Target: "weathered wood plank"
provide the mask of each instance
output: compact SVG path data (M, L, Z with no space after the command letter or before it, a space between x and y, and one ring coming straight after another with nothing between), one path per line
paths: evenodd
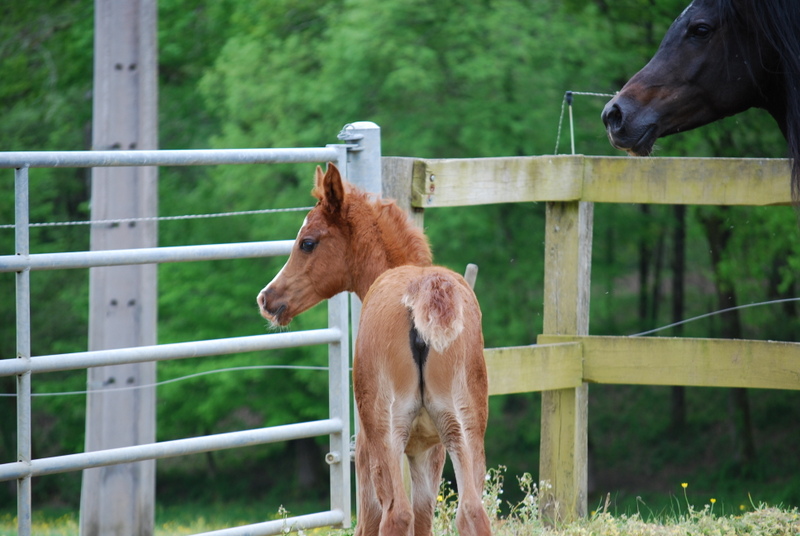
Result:
M394 200L398 206L408 213L417 226L423 227L424 210L415 206L412 201L413 191L415 173L421 177L424 172L424 165L417 159L406 157L383 157L381 161L382 177L382 198Z
M593 216L592 203L577 202L561 203L548 201L546 214L544 302L543 327L545 333L581 335L588 334ZM540 466L540 479L548 481L552 487L541 491L541 511L544 518L553 522L567 521L587 514L587 468L588 388L585 382L575 388L544 391L542 397Z
M563 343L565 344L537 345L486 349L484 353L489 377L489 394L494 395L574 388L582 385L582 352L580 343Z
M538 340L544 344L573 341L583 344L584 366L584 379L589 382L611 384L669 385L779 389L800 390L800 343L764 341L713 339L604 337L600 336L578 337L541 335Z
M580 198L583 169L583 157L561 156L538 156L533 157L484 158L470 159L435 159L418 161L424 168L422 173L415 176L412 203L415 207L425 208L533 201L570 201Z
M412 197L413 207L425 208L514 202L573 201L620 203L743 205L778 205L791 203L789 161L784 159L687 158L641 158L562 155L549 156L461 159L432 159L416 160L419 169L415 172Z
M640 158L618 157L586 157L582 194L582 199L587 201L615 203L741 205L753 206L787 204L791 202L789 161L784 159L694 158Z

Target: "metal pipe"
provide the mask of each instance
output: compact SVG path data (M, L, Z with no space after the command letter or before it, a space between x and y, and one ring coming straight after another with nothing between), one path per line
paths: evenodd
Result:
M169 247L74 252L39 254L30 255L26 254L0 256L0 272L13 272L29 268L33 270L46 270L144 264L216 260L240 258L253 258L286 255L290 254L294 240L273 241Z
M341 525L345 517L342 511L338 510L322 512L260 523L242 526L197 534L194 536L265 536L323 527Z
M382 192L381 141L380 127L372 122L360 121L345 125L338 135L339 139L355 146L350 148L347 154L348 162L346 178L351 182L362 189L380 196Z
M17 357L9 361L19 366L20 370L16 379L17 391L17 460L21 464L30 466L32 454L32 422L30 361L31 355L30 312L30 270L22 269L16 273L16 335ZM15 250L18 255L26 257L29 253L29 176L27 167L22 167L15 170ZM32 511L32 489L30 476L20 476L17 485L18 535L27 536L31 535Z
M0 465L0 481L59 473L111 465L195 454L215 450L246 447L255 445L321 436L341 432L343 422L339 419L320 420L251 430L226 433L111 449L73 454L33 460L28 463L19 462Z
M0 168L39 167L73 167L150 166L183 166L206 165L241 164L305 163L333 161L337 159L337 149L330 147L318 148L239 149L165 150L101 151L42 151L0 152Z
M210 340L105 350L50 355L33 357L27 360L12 359L0 360L0 376L5 376L30 372L37 373L70 370L98 366L145 362L250 352L338 342L342 339L342 331L337 328L325 328L314 330L280 333Z
M349 338L345 335L340 342L329 344L329 414L331 419L340 419L343 423L342 430L330 436L330 450L326 458L330 466L330 477L331 509L344 512L348 514L343 521L342 528L350 528L350 514L351 508L350 494L351 484L350 441L350 361ZM348 293L344 292L335 296L328 301L328 326L337 327L346 334L348 329L349 311L348 304L349 298Z

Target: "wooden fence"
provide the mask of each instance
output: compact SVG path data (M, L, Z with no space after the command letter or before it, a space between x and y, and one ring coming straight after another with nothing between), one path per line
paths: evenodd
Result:
M568 156L466 159L439 159L383 158L383 196L394 198L421 223L424 210L430 208L518 202L546 202L544 333L538 337L538 345L485 349L491 395L542 391L540 478L551 485L543 494L542 513L552 520L568 520L587 513L587 399L589 383L800 389L800 343L741 340L673 338L643 338L588 336L593 210L593 203L693 204L698 205L785 205L791 203L788 160L768 159L648 158Z

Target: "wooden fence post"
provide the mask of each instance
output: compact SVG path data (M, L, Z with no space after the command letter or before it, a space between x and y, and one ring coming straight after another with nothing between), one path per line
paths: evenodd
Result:
M417 226L423 229L424 209L412 206L412 190L415 183L415 174L424 174L424 166L418 159L406 157L383 157L381 161L382 173L382 198L387 199L393 199L400 208L407 212Z
M542 516L550 523L566 521L587 515L587 464L588 386L584 383L581 387L542 392L540 468L540 481L546 482L540 491ZM545 267L545 291L543 329L544 334L588 335L593 214L593 204L584 202L557 203L548 201L546 211Z
M93 150L157 149L157 95L156 0L95 0L95 57L93 127ZM131 390L125 388L156 383L155 362L89 368L86 422L86 452L155 442L155 388ZM90 269L90 309L89 350L98 350L156 344L156 265L140 265ZM155 461L149 461L84 470L81 494L80 532L82 536L151 536L154 530L155 484ZM157 215L157 167L102 167L92 169L92 199L91 216L93 220L152 217ZM157 227L154 221L132 221L119 224L96 224L91 231L92 250L155 247L157 242Z

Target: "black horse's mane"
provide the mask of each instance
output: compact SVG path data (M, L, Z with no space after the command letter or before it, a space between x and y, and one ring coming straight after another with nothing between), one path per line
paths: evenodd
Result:
M785 136L787 141L789 156L792 160L792 196L795 203L800 203L800 0L718 0L720 12L725 20L734 17L766 42L779 56L780 66L785 82L783 93L786 99Z

